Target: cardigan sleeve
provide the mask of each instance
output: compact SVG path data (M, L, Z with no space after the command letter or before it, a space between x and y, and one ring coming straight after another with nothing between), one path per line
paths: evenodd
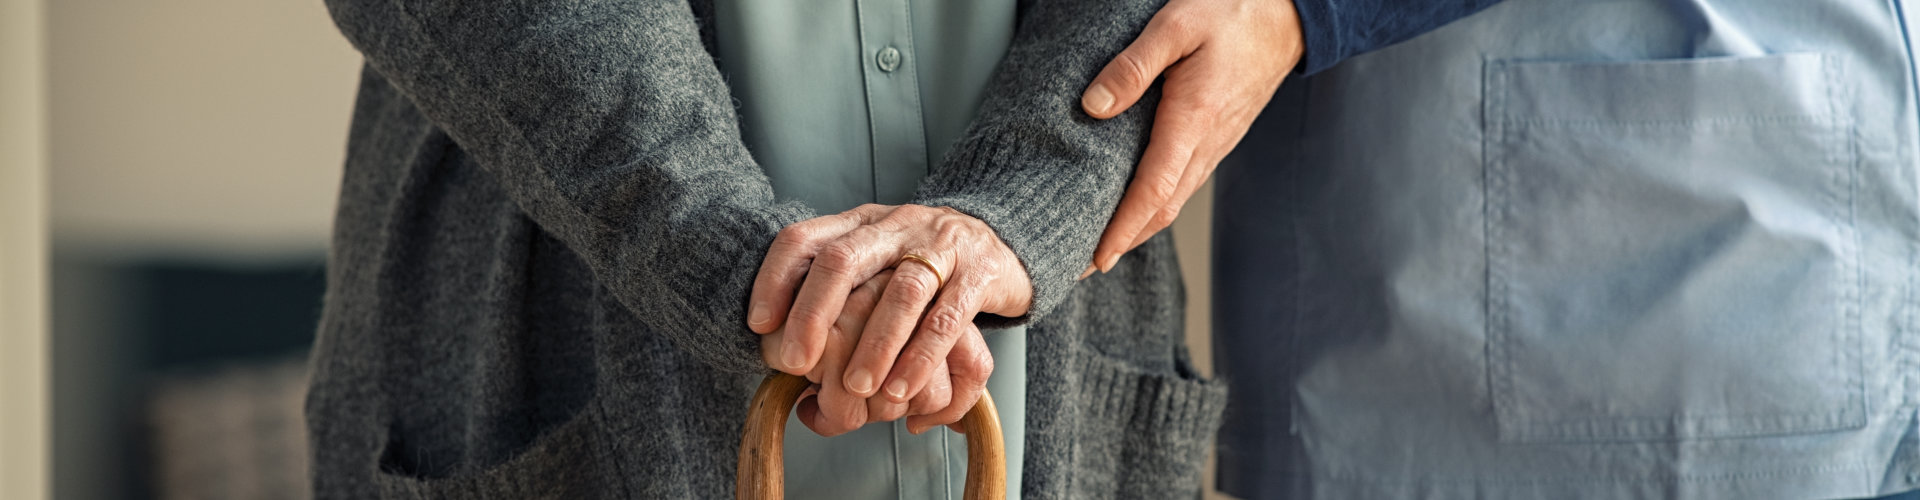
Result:
M1305 45L1305 54L1298 65L1298 74L1307 75L1317 73L1347 59L1410 39L1482 10L1498 2L1493 0L1414 1L1399 0L1293 0L1300 19Z
M756 336L745 327L745 305L754 274L778 229L814 215L797 204L777 204L770 185L741 142L727 87L704 47L695 17L685 0L568 1L492 0L327 0L336 24L367 61L495 178L524 213L579 254L605 286L643 322L712 366L738 372L764 371Z
M1101 232L1112 215L1146 145L1150 121L1159 96L1158 84L1131 109L1109 120L1095 120L1080 110L1079 95L1099 71L1140 33L1165 0L1032 0L1024 9L1009 50L985 92L980 111L966 133L922 183L913 203L950 207L986 221L1023 262L1034 287L1029 314L1018 319L984 315L978 321L984 326L1008 326L1038 319L1063 301L1089 263Z

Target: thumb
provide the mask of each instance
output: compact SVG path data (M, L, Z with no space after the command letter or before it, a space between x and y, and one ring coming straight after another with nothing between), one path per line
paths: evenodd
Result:
M1086 113L1098 119L1106 119L1118 115L1136 103L1163 71L1194 50L1199 41L1198 35L1189 31L1178 30L1163 22L1164 16L1155 16L1137 39L1105 66L1083 93L1081 103Z

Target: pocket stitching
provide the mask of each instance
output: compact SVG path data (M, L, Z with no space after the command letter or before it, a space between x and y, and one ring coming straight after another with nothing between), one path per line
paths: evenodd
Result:
M1506 119L1507 123L1514 125L1566 128L1630 128L1693 127L1704 125L1745 125L1807 123L1815 124L1836 119L1830 112L1826 115L1761 115L1755 116L1665 120L1577 120L1555 119Z
M1510 253L1507 249L1496 250L1495 246L1507 240L1502 229L1509 210L1505 169L1500 167L1505 160L1504 150L1497 146L1508 141L1505 104L1507 99L1506 62L1495 62L1487 66L1487 75L1483 78L1488 89L1483 89L1483 94L1488 96L1484 116L1486 132L1483 139L1483 176L1487 198L1483 201L1488 211L1484 224L1486 255L1488 327L1489 387L1497 421L1511 421L1518 417L1512 413L1511 357L1507 355L1508 281L1503 272L1508 267L1504 261Z
M1860 261L1860 233L1855 229L1858 149L1856 125L1843 114L1845 98L1837 79L1839 61L1831 55L1821 54L1822 86L1827 100L1825 116L1752 116L1683 120L1586 120L1520 119L1507 116L1511 88L1510 61L1485 61L1482 143L1486 252L1488 386L1501 440L1534 441L1711 437L1733 437L1767 434L1816 432L1858 427L1865 424L1865 393L1862 362L1865 348L1859 340L1859 302L1865 277ZM1528 127L1650 129L1701 125L1756 125L1788 123L1824 124L1829 141L1822 156L1831 171L1823 197L1831 213L1844 214L1831 222L1838 236L1836 285L1842 303L1835 340L1847 344L1835 349L1831 363L1845 371L1846 394L1836 410L1796 413L1734 414L1690 414L1576 417L1547 415L1523 423L1514 388L1515 361L1512 349L1511 261L1517 250L1505 230L1514 213L1512 192L1515 172L1507 153L1515 130ZM1740 429L1698 430L1706 422L1745 421Z

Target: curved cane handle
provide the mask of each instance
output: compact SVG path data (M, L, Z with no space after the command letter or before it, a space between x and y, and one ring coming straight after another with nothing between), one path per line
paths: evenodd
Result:
M751 403L740 447L736 485L736 498L744 500L779 500L784 496L783 444L787 421L797 398L811 383L805 378L775 371L763 380ZM1005 496L1006 467L1001 428L990 394L983 392L978 402L961 420L969 451L967 480L963 496L967 500L1003 500Z

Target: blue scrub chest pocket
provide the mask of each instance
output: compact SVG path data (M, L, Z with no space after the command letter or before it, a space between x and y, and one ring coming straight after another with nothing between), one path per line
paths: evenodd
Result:
M1850 107L1838 79L1842 59L1813 52L1769 56L1624 62L1488 62L1484 84L1489 381L1500 438L1509 442L1600 441L1724 438L1829 431L1862 427L1867 423L1859 318L1861 279L1852 208L1856 166Z

